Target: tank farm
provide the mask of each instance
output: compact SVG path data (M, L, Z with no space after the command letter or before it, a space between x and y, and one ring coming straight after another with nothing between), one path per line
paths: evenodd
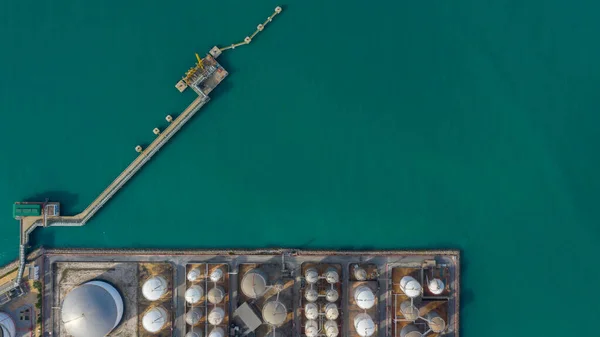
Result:
M196 62L174 86L181 92L191 88L198 96L177 116L165 115L168 126L164 129L154 128L155 139L146 147L134 146L137 156L111 184L78 215L61 215L59 203L48 199L35 202L15 202L12 215L20 224L19 259L0 269L0 336L51 336L74 337L130 336L241 337L386 337L459 336L460 252L456 250L410 250L342 251L285 249L281 248L247 250L47 249L43 247L30 251L29 236L38 227L67 226L84 226L210 99L209 94L228 76L228 72L217 60L223 52L251 43L283 10L279 5L256 30L241 42L220 48L215 46L203 57L196 53ZM30 334L24 334L23 311L31 323ZM32 292L37 294L37 302L28 299ZM22 301L27 310L15 309Z

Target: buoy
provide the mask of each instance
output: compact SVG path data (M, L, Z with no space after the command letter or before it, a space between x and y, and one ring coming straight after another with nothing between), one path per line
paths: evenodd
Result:
M173 121L173 117L171 115L167 115L165 119L166 119L167 123L168 121L169 123Z
M143 149L142 148L140 145L138 145L135 147L135 151L139 153L141 153Z
M250 37L246 37L244 40L245 43L248 44L251 42L251 38Z
M257 28L258 31L262 31L264 28L265 27L261 24L260 23L257 27Z
M280 13L282 10L283 9L279 6L278 5L275 9L275 10L276 13Z
M153 131L153 132L155 135L159 135L160 134L160 130L158 128L154 128Z

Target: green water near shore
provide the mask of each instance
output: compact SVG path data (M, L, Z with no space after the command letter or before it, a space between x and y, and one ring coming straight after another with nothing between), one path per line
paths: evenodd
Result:
M586 318L598 310L594 304L581 298L586 292L574 284L593 285L600 283L600 271L593 265L599 236L599 121L597 93L600 83L599 2L573 4L563 1L474 1L379 2L287 1L284 13L250 45L227 53L219 60L232 73L205 108L85 227L36 230L34 243L54 247L282 247L355 249L456 248L463 251L462 336L558 336L591 333L594 325L565 319L565 309ZM135 158L134 145L150 143L154 126L165 127L164 115L180 112L193 98L193 93L179 94L172 85L194 61L193 53L242 39L279 4L273 1L179 2L5 1L0 7L0 113L0 205L4 205L0 225L0 264L17 258L18 225L10 216L13 201L50 199L62 201L64 213L78 213Z

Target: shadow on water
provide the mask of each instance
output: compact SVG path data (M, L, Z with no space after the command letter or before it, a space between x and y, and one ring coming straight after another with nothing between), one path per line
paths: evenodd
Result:
M47 199L52 202L59 202L61 205L61 215L73 215L73 211L79 199L79 195L77 194L65 191L46 191L27 198L23 201L32 202L43 202Z

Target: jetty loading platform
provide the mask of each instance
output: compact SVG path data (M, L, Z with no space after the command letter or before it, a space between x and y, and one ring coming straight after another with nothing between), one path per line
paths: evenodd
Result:
M71 216L60 216L60 203L47 200L43 202L16 202L13 207L13 217L20 222L20 231L19 268L12 286L0 285L0 295L7 293L18 287L21 282L26 262L26 252L29 236L36 227L64 226L83 226L88 221L153 157L210 99L209 94L227 77L228 73L216 60L224 51L243 45L249 44L255 36L265 28L268 23L272 21L275 16L282 12L282 8L278 6L270 16L263 23L258 25L256 30L251 36L247 36L242 42L221 48L214 46L203 59L196 53L196 63L175 86L181 92L190 87L199 95L180 115L175 118L168 114L165 118L169 124L163 131L157 128L152 130L156 137L145 149L138 145L134 148L139 154L127 168L91 203L81 213Z

